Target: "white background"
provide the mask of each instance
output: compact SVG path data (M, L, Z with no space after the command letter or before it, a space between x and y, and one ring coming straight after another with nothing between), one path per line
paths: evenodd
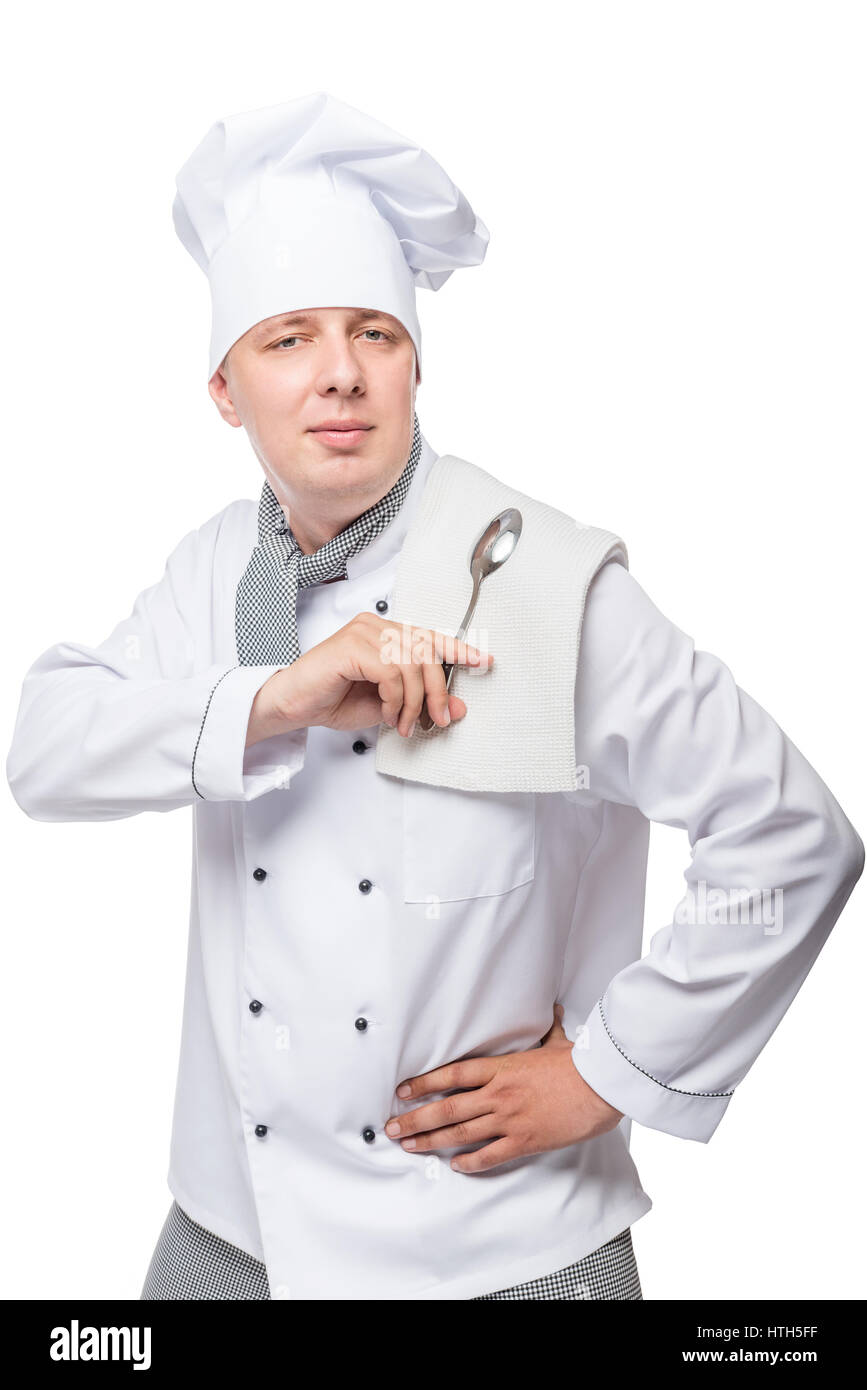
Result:
M176 239L170 215L175 173L216 118L324 89L412 137L442 163L492 232L485 264L455 274L438 293L418 291L425 373L416 408L434 450L459 454L527 492L626 539L632 573L665 614L725 663L820 772L863 837L867 823L863 794L863 516L867 205L865 201L865 7L847 3L536 3L522 14L496 3L215 3L41 5L5 18L1 100L5 213L2 221L5 661L2 715L9 749L22 676L40 652L61 639L99 643L157 579L176 540L237 497L258 497L263 477L244 433L225 427L206 391L209 304L205 277ZM2 1285L3 1298L137 1297L171 1197L165 1181L181 1018L189 894L190 810L97 824L38 824L21 813L4 782ZM645 1298L864 1298L864 884L859 884L809 977L706 1146L633 1125L632 1153L655 1207L632 1228ZM653 826L645 940L670 919L690 856L684 832Z

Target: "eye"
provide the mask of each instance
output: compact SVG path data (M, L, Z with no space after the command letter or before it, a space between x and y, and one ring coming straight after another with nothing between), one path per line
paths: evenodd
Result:
M284 344L301 340L301 335L290 335L275 342L274 347L278 348L282 348ZM390 335L383 330L375 329L362 330L364 334L379 334L379 340L386 341L390 341Z

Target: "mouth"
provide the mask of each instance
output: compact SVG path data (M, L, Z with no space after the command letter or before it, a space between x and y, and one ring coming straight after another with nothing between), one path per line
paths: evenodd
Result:
M314 429L310 431L318 440L327 445L346 448L357 446L373 430L372 426L352 426L338 426Z

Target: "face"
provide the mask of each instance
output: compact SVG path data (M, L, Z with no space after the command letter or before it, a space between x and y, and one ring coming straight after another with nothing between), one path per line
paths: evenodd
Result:
M411 446L418 375L413 342L403 325L389 314L364 308L326 307L270 317L251 328L232 346L208 386L222 417L232 426L243 426L299 542L308 551L318 547L388 491L405 466ZM322 429L325 423L359 421L365 428L333 434Z

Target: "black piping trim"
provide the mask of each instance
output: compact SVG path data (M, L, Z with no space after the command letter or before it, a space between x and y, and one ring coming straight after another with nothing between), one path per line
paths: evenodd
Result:
M630 1064L658 1085L675 1093L694 1096L717 1097L730 1096L734 1094L733 1090L726 1092L693 1092L670 1086L660 1081L635 1062L625 1053L611 1033L602 1008L602 998L597 1001L600 1014L607 1033L612 1043Z
M235 669L239 669L240 663L238 663L222 674L210 692L205 710L202 719L193 753L191 765L191 774L192 784L198 796L202 799L206 799L197 787L195 780L195 764L196 756L210 705L214 694L218 686L223 679Z

